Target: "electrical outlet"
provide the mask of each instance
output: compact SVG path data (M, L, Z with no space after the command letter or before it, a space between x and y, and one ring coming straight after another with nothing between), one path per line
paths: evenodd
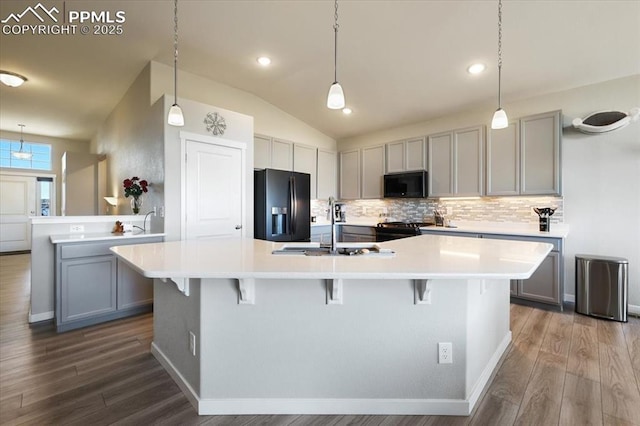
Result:
M157 214L157 208L154 204L152 211L153 216L155 217Z
M193 332L189 332L189 349L190 353L194 356L196 356L196 337L194 333Z
M70 232L73 233L83 233L84 231L84 225L71 225L70 228Z
M438 364L453 364L452 357L452 342L439 342L438 345Z
M446 214L448 215L452 215L453 211L453 208L451 206L447 206L446 209Z
M165 214L165 210L164 206L160 206L159 209L159 214L161 218L164 218Z

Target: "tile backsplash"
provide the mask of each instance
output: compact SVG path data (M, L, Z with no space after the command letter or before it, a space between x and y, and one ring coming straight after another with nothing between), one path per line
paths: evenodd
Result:
M563 198L551 196L537 196L535 197L485 197L473 199L371 199L352 200L340 201L346 204L347 220L352 219L378 218L392 220L417 221L433 220L434 209L450 210L446 217L453 221L480 221L503 222L537 223L539 217L533 212L532 207L558 207L551 219L551 223L563 223ZM327 200L312 200L311 207L311 214L320 218L326 218Z

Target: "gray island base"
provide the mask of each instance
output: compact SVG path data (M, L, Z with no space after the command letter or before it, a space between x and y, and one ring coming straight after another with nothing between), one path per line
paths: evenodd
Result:
M112 249L118 257L154 281L154 339L151 350L201 414L384 414L469 415L511 340L509 325L509 279L524 279L531 275L552 248L550 244L423 235L382 244L396 252L395 257L338 256L275 256L270 253L282 244L253 240L188 241L116 247ZM451 343L450 363L439 363L438 343Z

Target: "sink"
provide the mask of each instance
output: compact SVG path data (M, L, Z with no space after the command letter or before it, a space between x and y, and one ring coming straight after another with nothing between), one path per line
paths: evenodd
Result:
M383 248L375 243L348 243L345 242L336 244L336 253L331 253L330 247L321 245L318 243L295 243L285 244L279 249L271 251L275 255L294 255L317 256L382 256L392 256L396 253L389 249Z

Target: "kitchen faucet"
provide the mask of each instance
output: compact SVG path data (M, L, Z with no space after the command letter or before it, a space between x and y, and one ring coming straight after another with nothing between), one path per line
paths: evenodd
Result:
M331 223L331 241L330 254L334 255L337 254L336 230L335 215L335 198L332 196L330 196L328 202L328 213L330 217Z

